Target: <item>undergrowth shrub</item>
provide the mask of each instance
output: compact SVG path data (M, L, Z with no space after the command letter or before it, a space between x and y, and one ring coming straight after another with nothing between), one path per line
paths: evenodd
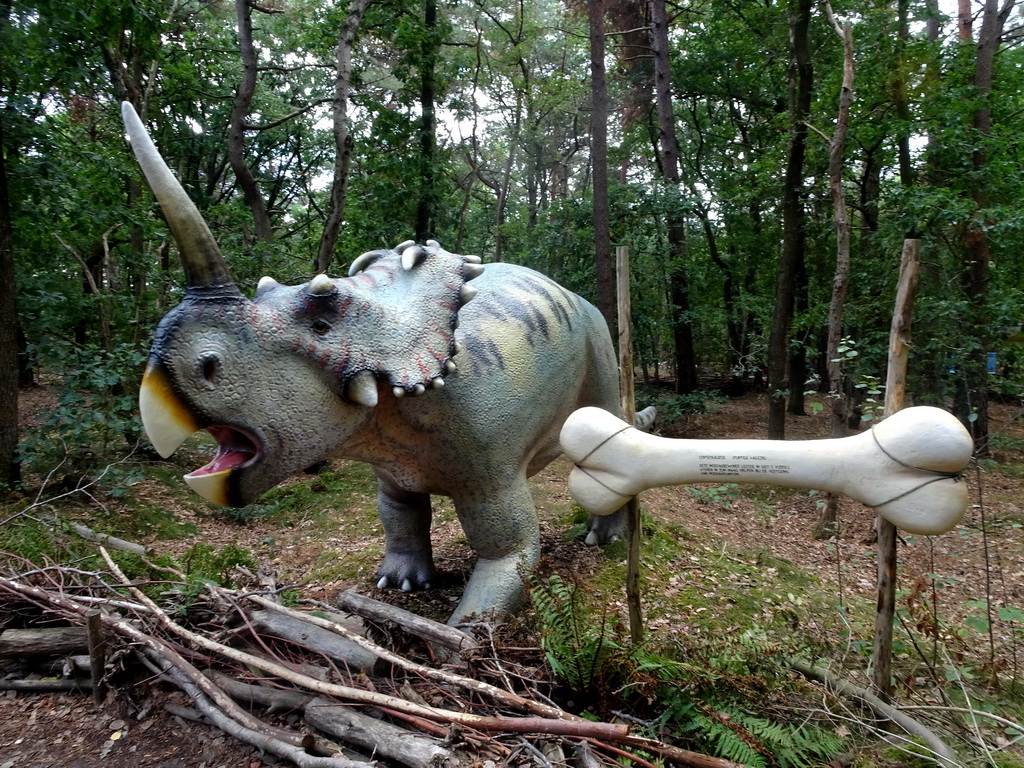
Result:
M653 404L657 407L659 422L668 423L676 420L686 415L715 412L727 399L722 393L714 390L698 390L689 393L677 394L650 387L642 387L637 395L637 404L644 406Z
M556 575L544 580L528 577L529 592L538 617L541 647L552 671L568 690L605 708L593 713L602 718L624 709L660 737L671 736L697 750L755 768L807 768L825 763L843 749L843 741L830 729L806 720L790 721L777 703L782 699L800 697L786 658L796 650L795 641L756 627L710 639L678 638L671 647L659 649L631 643L621 623L604 612L594 617L587 617L578 590Z
M137 393L145 359L145 350L140 344L121 344L108 351L95 346L82 347L58 340L32 349L35 358L46 361L46 367L62 371L56 405L40 414L38 421L24 431L18 453L27 470L53 488L66 490L98 478L93 484L116 496L141 477L140 469L123 459L137 447L143 435L137 413Z

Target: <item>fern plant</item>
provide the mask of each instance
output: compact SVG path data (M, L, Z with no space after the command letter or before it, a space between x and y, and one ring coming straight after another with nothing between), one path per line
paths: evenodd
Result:
M532 576L527 578L530 595L539 617L541 630L541 647L554 675L575 691L586 691L597 687L598 681L609 674L612 660L625 654L624 648L603 615L600 624L593 625L580 618L575 587L568 585L556 574L544 581Z
M647 652L637 659L637 672L658 679L660 685L656 697L662 710L658 725L663 731L675 732L700 750L733 762L756 768L805 768L821 765L843 749L843 741L832 732L808 722L792 724L754 713L768 691L777 692L790 678L783 659L789 650L786 643L756 628L701 643L678 643L672 660Z

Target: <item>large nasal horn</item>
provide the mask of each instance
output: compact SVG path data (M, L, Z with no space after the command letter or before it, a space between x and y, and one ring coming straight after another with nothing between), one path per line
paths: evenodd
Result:
M157 150L134 108L129 102L122 102L122 116L133 151L148 183L160 205L178 247L189 292L220 297L242 296L232 279L218 246L197 208L172 173Z
M902 410L862 433L846 438L801 441L669 439L645 434L598 407L576 410L560 431L563 450L576 465L569 478L569 490L582 507L595 514L610 514L642 490L674 484L733 482L821 490L847 495L872 508L898 527L912 533L931 535L946 532L959 522L967 508L967 485L959 476L971 460L974 442L957 418L942 409L921 406Z

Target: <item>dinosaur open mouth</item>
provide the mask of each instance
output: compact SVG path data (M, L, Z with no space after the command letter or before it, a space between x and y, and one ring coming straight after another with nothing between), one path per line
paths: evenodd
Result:
M259 447L251 437L238 429L228 426L212 426L205 429L208 433L212 435L217 442L217 450L213 459L202 467L190 473L190 477L212 474L240 468L258 457L260 453Z

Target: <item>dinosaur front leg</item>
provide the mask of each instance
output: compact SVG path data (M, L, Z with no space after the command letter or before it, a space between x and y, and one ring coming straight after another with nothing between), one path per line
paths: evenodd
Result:
M540 539L536 512L525 476L518 477L506 485L481 489L454 499L457 513L470 545L477 554L478 560L465 589L462 599L449 621L450 625L458 625L474 614L486 619L492 614L509 614L522 604L525 594L522 576L533 568L540 556Z
M377 573L379 588L396 587L406 591L430 588L436 581L437 572L433 563L430 531L432 512L429 494L404 491L378 471L378 511L385 533L385 558Z

